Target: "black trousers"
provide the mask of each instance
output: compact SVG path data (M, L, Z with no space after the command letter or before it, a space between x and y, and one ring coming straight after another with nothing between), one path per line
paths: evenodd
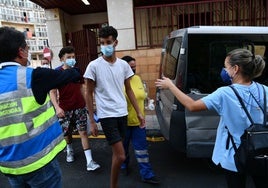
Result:
M236 172L231 171L224 169L226 181L227 181L228 188L246 188L246 186L247 174L243 174ZM255 185L255 188L268 188L268 181L267 174L262 174L264 175L256 176L251 176Z
M224 169L225 177L227 182L228 188L245 188L246 186L246 181L247 177L246 174L242 174L235 172Z

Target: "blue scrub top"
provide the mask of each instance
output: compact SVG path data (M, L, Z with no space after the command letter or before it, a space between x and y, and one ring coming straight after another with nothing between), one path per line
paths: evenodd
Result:
M217 165L219 164L225 169L237 172L233 157L235 152L232 143L229 144L229 149L226 149L226 143L228 135L228 129L233 137L237 147L240 145L240 138L246 128L251 124L237 97L234 92L230 87L226 86L217 89L216 91L205 97L201 99L209 110L215 110L220 116L220 121L217 130L216 140L213 152L212 158L213 162ZM258 104L255 100L256 99L263 106L263 87L259 84L255 82L248 86L237 84L232 84L238 92L242 99L254 122L262 124L263 122L263 113ZM264 86L267 100L268 100L268 87ZM255 99L252 96L253 95Z

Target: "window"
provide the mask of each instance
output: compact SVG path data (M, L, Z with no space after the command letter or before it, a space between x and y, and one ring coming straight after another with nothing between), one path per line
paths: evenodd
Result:
M181 43L181 38L174 38L176 39L171 39L167 41L166 52L166 53L163 58L164 58L163 63L163 72L164 76L168 77L171 79L175 79L176 75L178 60Z

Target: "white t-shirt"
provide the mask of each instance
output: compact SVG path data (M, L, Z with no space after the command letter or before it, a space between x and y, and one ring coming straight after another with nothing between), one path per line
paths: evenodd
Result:
M110 63L106 61L103 57L100 57L95 60L89 63L84 74L84 78L90 79L96 82L95 93L96 106L97 110L97 114L99 118L118 117L124 116L128 114L127 109L127 105L124 93L124 81L130 77L134 75L134 74L127 62L121 59L117 58L114 63Z

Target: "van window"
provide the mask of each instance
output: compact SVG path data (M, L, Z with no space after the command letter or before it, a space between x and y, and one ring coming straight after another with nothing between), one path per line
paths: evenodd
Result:
M264 55L265 53L266 47L263 45L254 45L255 51L255 55L259 55L263 57L266 55ZM253 51L252 50L251 47L249 50Z
M255 45L255 53L256 55L260 55L265 58L263 59L266 61L266 65L261 76L257 78L254 79L254 81L261 83L267 86L268 84L268 64L267 60L268 54L267 55L268 51L267 46L261 45Z
M179 53L181 46L181 38L174 38L167 41L166 49L166 52L163 58L164 58L162 68L164 76L165 76L171 79L175 79L176 75L177 66L178 62Z
M185 88L186 92L197 91L203 93L210 93L216 90L217 88L225 85L222 80L220 76L221 71L224 66L224 61L228 53L234 49L240 48L244 48L253 51L253 45L255 50L255 54L259 55L264 56L266 49L265 44L255 44L247 39L242 38L238 38L227 36L222 35L221 37L204 35L198 35L189 37L188 44L188 54L187 71L187 75L185 84Z

